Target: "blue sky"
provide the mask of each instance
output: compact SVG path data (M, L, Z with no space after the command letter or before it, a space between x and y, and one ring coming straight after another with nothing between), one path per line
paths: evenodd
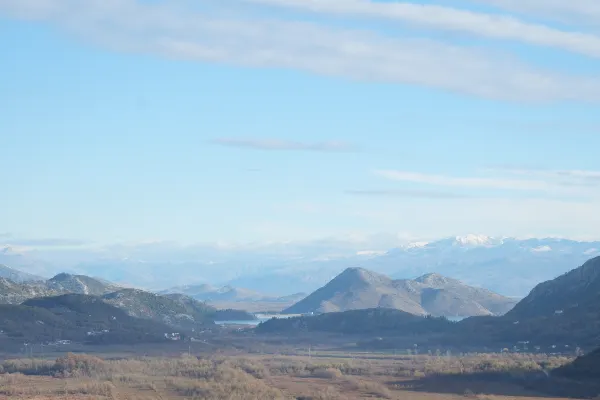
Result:
M132 0L0 0L0 183L0 232L11 238L73 239L106 243L126 241L237 242L297 240L390 232L401 238L431 238L473 232L504 236L557 236L600 239L600 51L600 5L597 1L497 0L406 2L275 0L136 1Z

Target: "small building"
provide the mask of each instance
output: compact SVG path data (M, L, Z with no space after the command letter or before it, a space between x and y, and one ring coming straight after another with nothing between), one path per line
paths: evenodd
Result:
M179 341L181 340L181 336L180 333L165 333L164 335L166 339L174 341Z

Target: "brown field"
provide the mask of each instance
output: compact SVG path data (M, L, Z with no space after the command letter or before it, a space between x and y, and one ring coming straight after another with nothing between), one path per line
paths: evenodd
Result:
M542 393L558 383L550 380L543 372L568 362L567 358L538 355L484 355L478 354L455 357L447 356L406 356L334 353L321 352L318 357L253 354L205 355L198 356L187 354L169 357L143 357L128 355L124 358L101 358L93 355L69 354L55 359L15 359L2 361L0 380L0 399L181 399L236 400L302 399L308 400L357 399L459 400L469 399L484 400L560 398Z

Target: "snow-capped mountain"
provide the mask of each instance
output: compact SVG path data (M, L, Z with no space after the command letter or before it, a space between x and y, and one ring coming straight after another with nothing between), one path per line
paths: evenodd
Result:
M460 280L469 285L483 287L507 296L524 297L539 282L552 279L566 272L574 265L580 264L600 253L600 242L580 242L571 240L550 238L542 239L520 239L479 235L468 235L427 242L414 242L392 249L380 255L342 258L323 263L285 263L275 268L256 274L246 274L236 279L234 283L252 289L274 290L285 287L292 291L312 291L329 280L347 267L360 267L388 275L396 279L411 279L433 272ZM289 287L293 281L294 287Z
M386 255L371 260L373 269L390 272L395 278L411 278L427 272L436 272L462 280L468 284L482 286L508 296L524 296L540 281L551 279L568 271L573 264L582 263L600 253L598 242L581 242L556 238L534 239L497 238L478 235L445 239L419 246L389 251Z

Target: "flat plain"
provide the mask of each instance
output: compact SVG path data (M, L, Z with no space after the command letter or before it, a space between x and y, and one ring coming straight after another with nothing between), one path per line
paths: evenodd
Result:
M191 353L173 354L167 356L119 354L113 349L104 353L99 351L93 355L71 353L43 358L6 358L2 363L3 373L0 377L0 399L176 399L243 400L295 399L313 400L350 399L462 400L467 399L483 400L560 398L558 389L561 383L549 376L547 372L570 361L569 357L524 354L400 355L377 353L345 353L322 351L310 356L303 354L291 355L232 352L195 354Z

